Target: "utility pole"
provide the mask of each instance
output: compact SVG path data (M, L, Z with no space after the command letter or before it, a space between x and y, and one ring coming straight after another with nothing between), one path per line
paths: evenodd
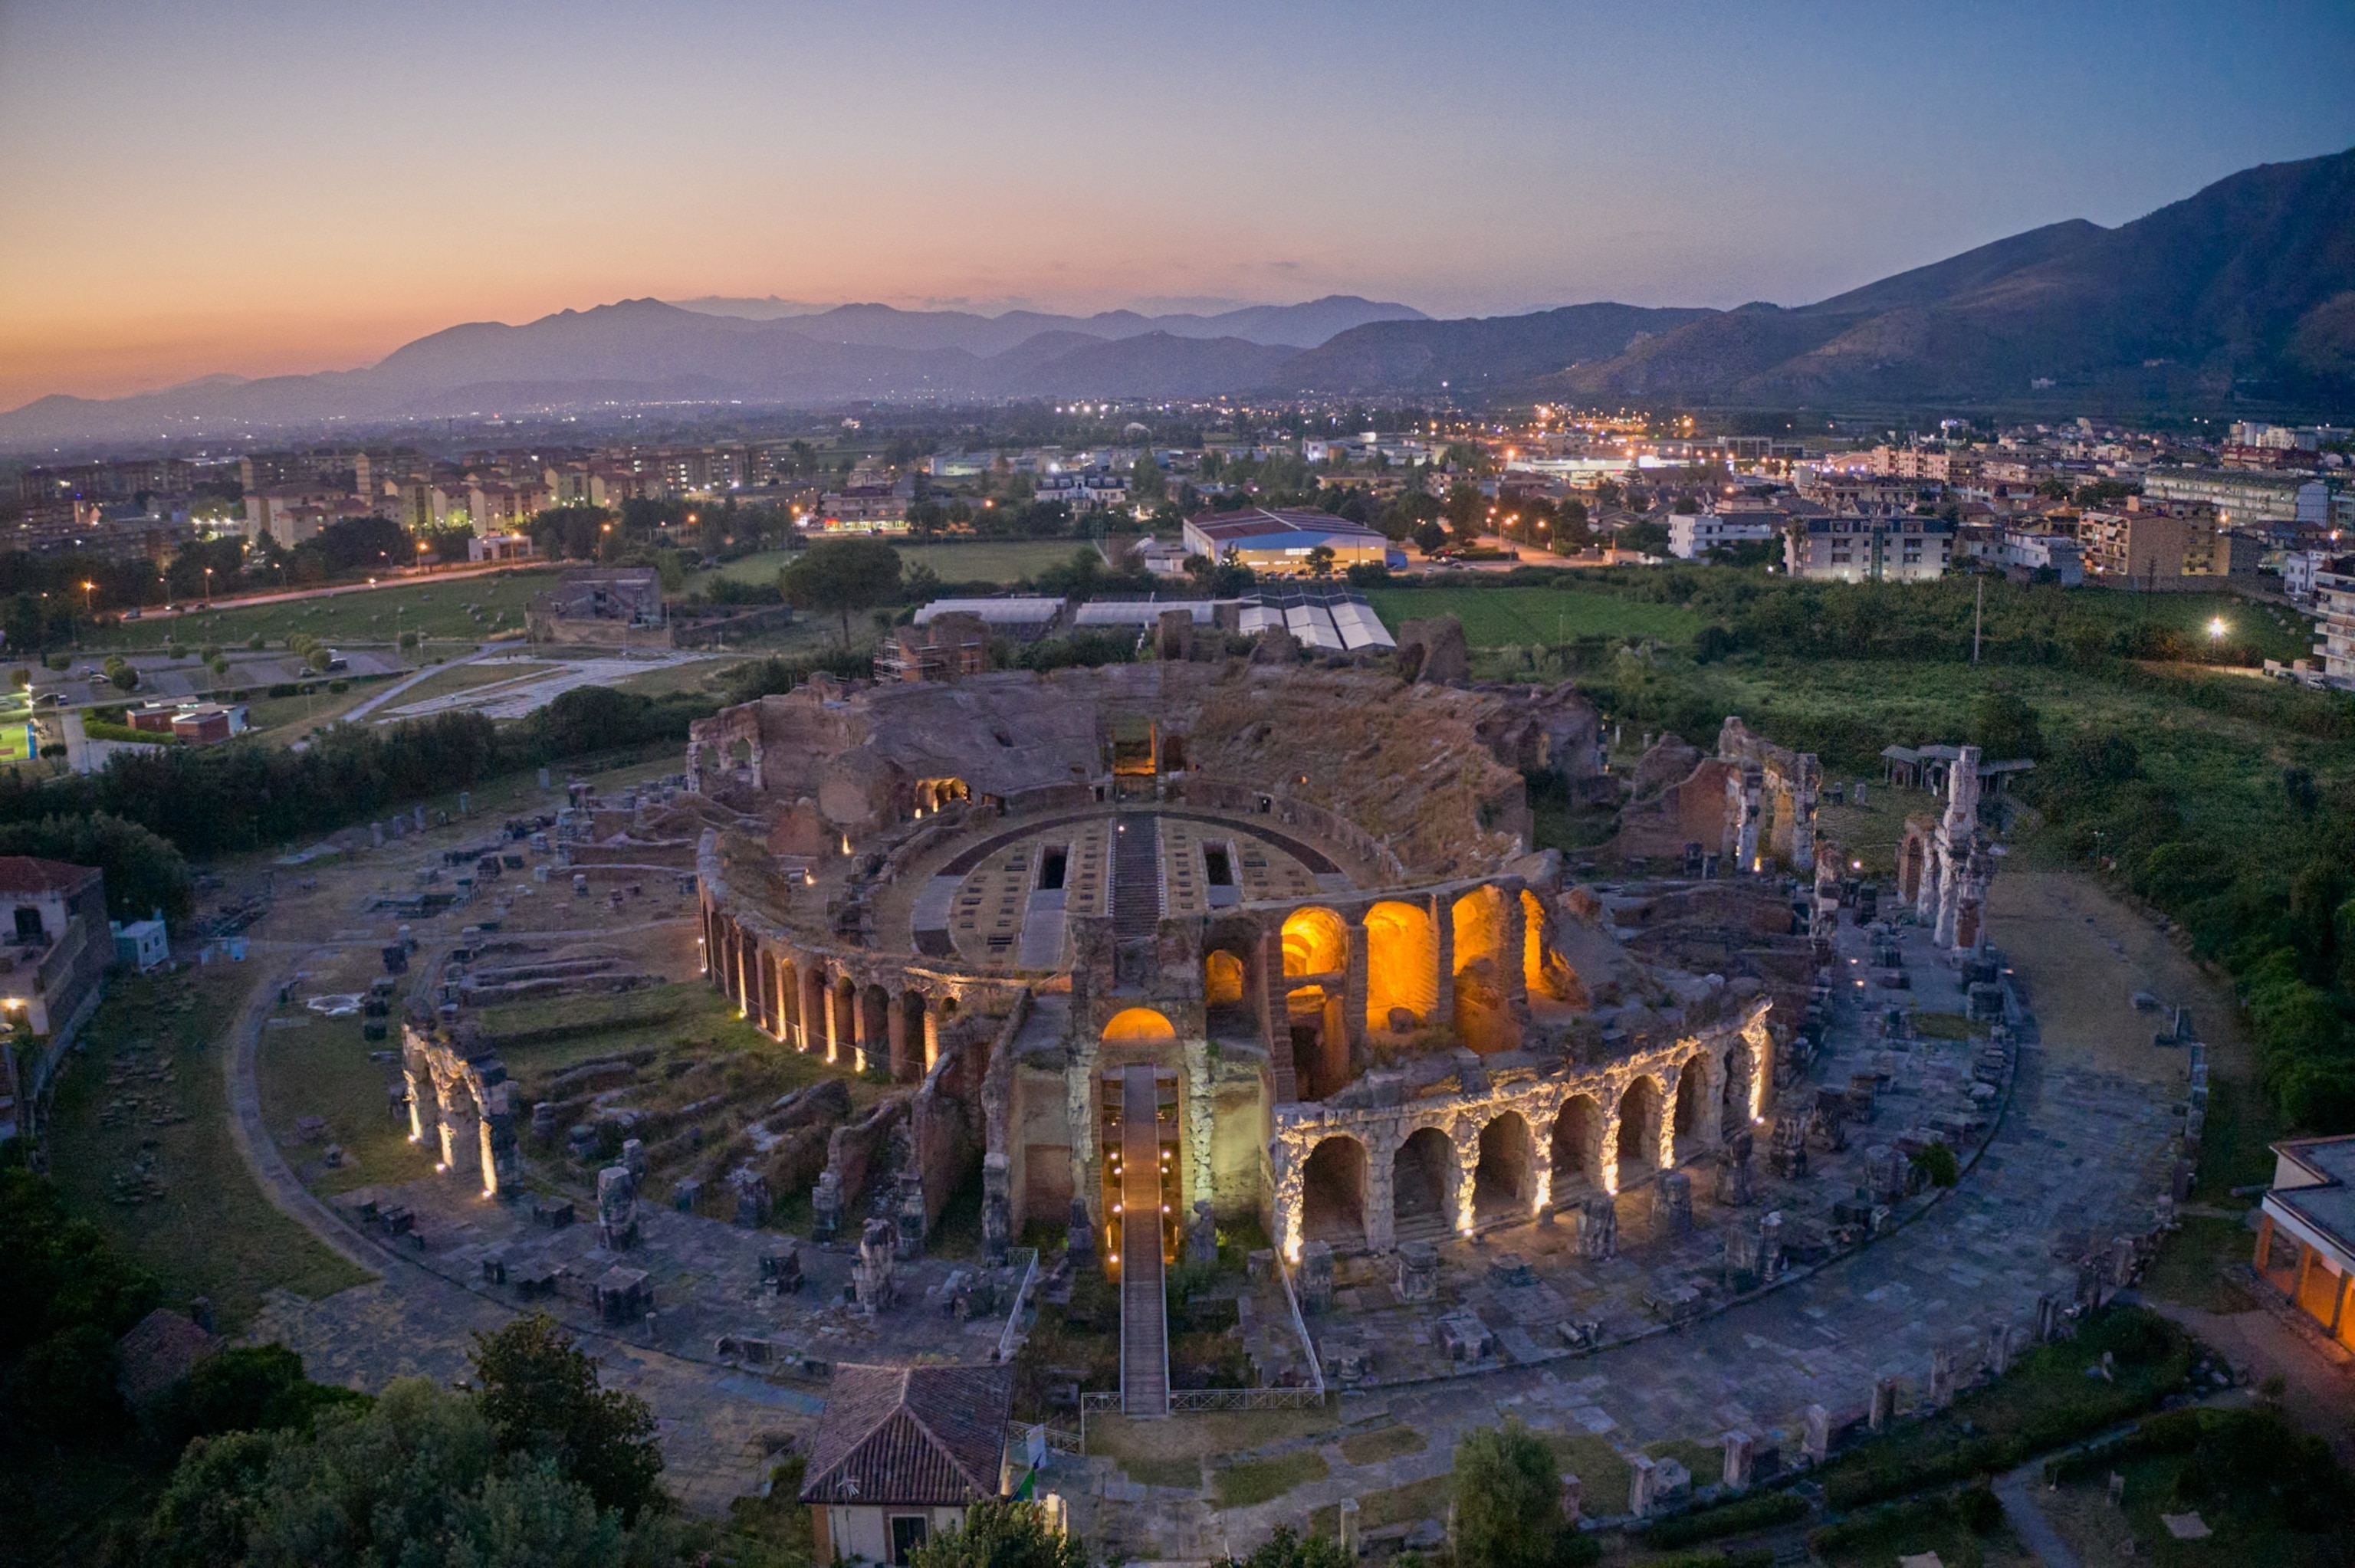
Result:
M1984 577L1977 580L1975 607L1974 637L1972 663L1976 665L1979 662L1984 598Z

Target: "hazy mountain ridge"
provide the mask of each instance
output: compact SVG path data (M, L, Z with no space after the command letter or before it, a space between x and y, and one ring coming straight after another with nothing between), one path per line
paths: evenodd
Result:
M2115 230L2077 220L2041 228L1796 309L1756 303L1728 311L1590 303L1513 316L1442 321L1351 296L1199 316L981 314L850 305L767 319L705 313L641 298L521 323L465 323L413 341L367 369L246 380L217 376L123 399L47 397L0 417L0 447L15 450L186 436L223 429L541 411L612 402L705 400L810 407L848 398L1197 397L1233 395L1519 397L1587 403L1853 408L1903 403L1965 406L2082 397L2111 411L2258 402L2342 417L2355 402L2355 152L2246 170Z

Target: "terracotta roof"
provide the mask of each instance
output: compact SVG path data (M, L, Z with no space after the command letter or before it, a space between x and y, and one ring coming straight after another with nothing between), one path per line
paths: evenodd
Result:
M1010 1405L1012 1368L964 1365L897 1366L837 1365L827 1404L812 1437L803 1501L955 1507L998 1495L1006 1425Z
M118 1340L118 1392L134 1407L165 1391L220 1349L224 1340L198 1326L186 1314L158 1308L151 1312Z
M66 863L27 856L0 856L0 893L30 893L73 890L102 874L98 869L73 865Z

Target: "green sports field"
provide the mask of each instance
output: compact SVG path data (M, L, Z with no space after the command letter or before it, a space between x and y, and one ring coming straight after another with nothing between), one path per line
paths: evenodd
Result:
M1690 638L1701 625L1700 617L1680 607L1639 602L1582 590L1544 588L1465 588L1425 589L1373 589L1366 596L1387 627L1395 632L1402 621L1453 613L1463 624L1467 642L1475 648L1552 646L1588 637L1650 637L1677 642Z

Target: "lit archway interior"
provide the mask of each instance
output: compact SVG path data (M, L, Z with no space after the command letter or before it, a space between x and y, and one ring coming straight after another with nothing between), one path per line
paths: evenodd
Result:
M1291 978L1342 973L1348 969L1348 953L1347 927L1338 916L1329 910L1313 906L1298 909L1286 918L1282 929L1284 976Z
M1163 1014L1151 1009L1131 1008L1114 1014L1105 1024L1101 1039L1107 1044L1155 1044L1174 1041L1177 1037L1175 1027Z
M1205 957L1205 1002L1209 1008L1240 1007L1244 1001L1245 971L1241 959L1234 953L1214 949Z
M1686 1063L1678 1075L1673 1125L1679 1150L1698 1130L1708 1093L1705 1058L1697 1055Z
M1578 1095L1565 1102L1555 1121L1552 1139L1552 1199L1557 1204L1603 1187L1602 1155L1603 1114L1601 1106L1590 1096Z
M1394 901L1377 904L1365 916L1368 948L1366 1026L1373 1030L1410 1030L1429 1022L1436 1004L1437 966L1436 933L1428 913L1420 907Z

